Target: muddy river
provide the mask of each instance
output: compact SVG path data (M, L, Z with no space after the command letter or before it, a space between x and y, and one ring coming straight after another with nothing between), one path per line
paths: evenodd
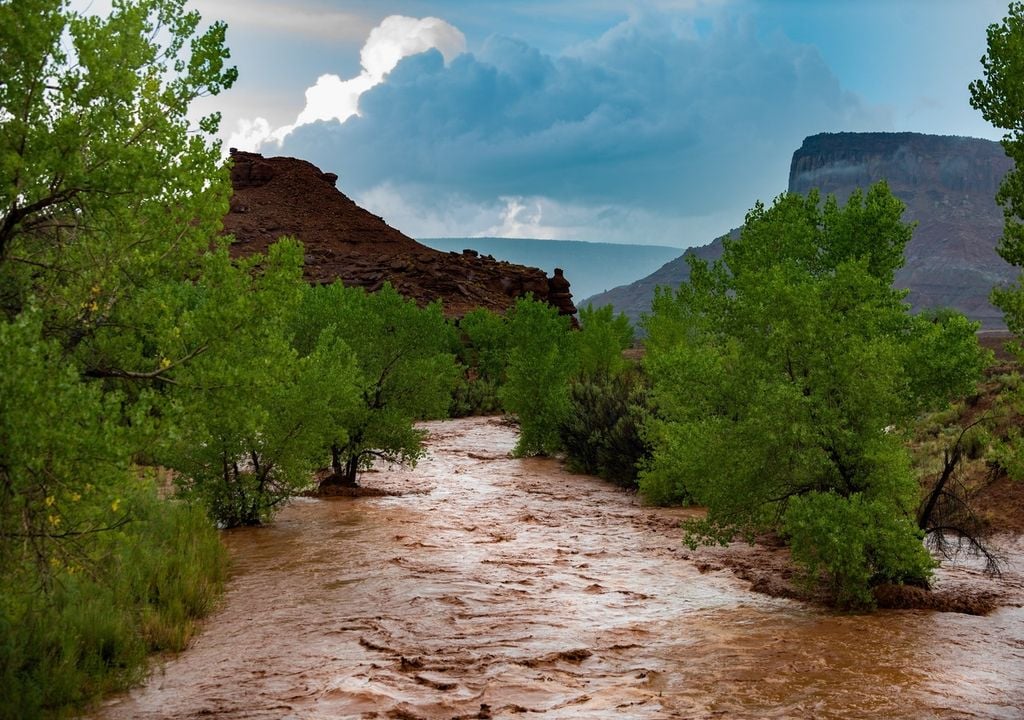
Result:
M1016 602L985 617L918 611L883 611L870 615L845 615L753 593L727 570L701 573L680 546L679 512L641 507L635 497L592 478L568 473L552 460L509 458L516 433L493 417L429 423L431 454L414 471L382 470L364 475L364 485L406 493L390 497L295 501L270 527L225 533L234 565L224 604L185 653L157 664L145 686L107 701L97 718L486 718L495 717L607 718L1024 718L1024 609Z

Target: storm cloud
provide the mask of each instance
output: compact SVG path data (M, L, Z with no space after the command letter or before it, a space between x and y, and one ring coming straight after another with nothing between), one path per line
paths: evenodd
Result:
M476 53L462 53L447 61L436 48L403 58L381 81L358 96L358 113L342 121L323 120L295 127L280 146L280 153L302 157L341 175L339 186L348 194L376 199L378 203L402 196L402 216L415 225L416 205L421 203L424 223L440 202L493 208L491 228L462 228L462 235L490 229L515 206L547 207L547 214L536 213L536 225L551 236L573 237L577 229L560 230L559 208L569 208L575 218L585 207L604 217L619 217L625 232L632 216L665 217L664 229L677 232L684 216L734 217L736 225L749 205L785 189L789 158L805 136L822 131L886 129L886 114L845 91L815 48L777 36L765 39L749 21L725 18L704 26L657 14L641 14L620 23L599 37L552 57L517 39L493 35ZM679 244L703 243L711 238L645 237L645 241ZM389 206L372 208L388 216Z

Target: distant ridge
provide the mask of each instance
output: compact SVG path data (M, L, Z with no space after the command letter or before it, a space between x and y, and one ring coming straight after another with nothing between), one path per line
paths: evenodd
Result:
M1013 165L997 142L982 139L912 133L825 133L807 137L793 156L787 190L803 193L815 187L844 201L854 189L885 179L893 192L908 206L903 219L919 223L907 248L905 266L896 274L895 287L910 289L908 300L914 310L951 306L990 329L1005 329L1001 312L987 301L993 286L1014 281L1018 272L994 252L1002 230L1003 216L993 197L1002 179ZM689 269L683 258L677 258L641 280L583 300L582 304L611 304L634 319L648 311L656 285L677 286L689 277ZM721 238L708 245L686 251L708 259L722 256Z
M562 268L572 285L573 295L578 298L593 295L617 286L632 282L649 274L669 260L679 255L681 249L657 245L641 245L561 240L480 237L476 238L420 238L420 242L437 250L460 252L467 249L517 264L544 269L549 273L556 267Z

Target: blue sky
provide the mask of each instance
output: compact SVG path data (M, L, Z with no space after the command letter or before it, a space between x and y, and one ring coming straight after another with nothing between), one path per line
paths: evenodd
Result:
M507 0L196 0L205 19L225 18L240 81L231 91L201 106L223 112L222 139L238 147L305 158L340 176L339 189L413 237L490 235L652 243L684 247L703 244L741 222L746 209L785 190L790 156L807 134L842 131L911 131L999 138L969 105L967 84L979 75L987 25L1005 15L1006 2L989 0L648 0L643 2Z

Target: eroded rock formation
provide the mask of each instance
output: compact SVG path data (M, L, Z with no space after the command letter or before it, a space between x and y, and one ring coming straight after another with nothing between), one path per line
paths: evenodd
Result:
M897 273L895 285L911 290L908 299L914 310L945 306L954 307L989 328L1003 327L1002 313L987 301L994 285L1012 281L1018 273L994 251L1003 226L1002 212L993 199L1001 181L1012 165L998 143L982 139L909 133L840 133L809 136L791 160L789 191L804 192L814 186L843 200L855 189L884 178L894 193L908 206L903 219L918 223L907 249L905 266Z
M989 304L988 297L993 286L1013 281L1018 272L999 257L994 249L1002 230L1003 218L993 196L1011 164L998 143L981 139L908 133L839 133L808 136L792 158L788 191L803 193L814 187L845 202L851 191L885 179L895 195L908 205L903 220L918 223L907 249L905 266L897 273L895 286L911 290L908 299L914 310L951 306L990 329L1005 328L1000 311ZM689 278L689 268L683 258L677 258L648 277L587 299L597 305L610 304L634 318L649 310L656 285L677 285ZM719 258L722 251L721 238L708 245L686 251L707 259Z
M302 241L305 253L305 276L310 282L327 283L340 279L346 284L374 291L389 281L398 291L422 304L441 299L446 315L458 316L480 306L500 313L510 307L517 298L531 292L537 299L549 301L567 315L575 312L567 282L558 270L551 279L540 269L499 261L472 251L444 253L427 247L389 226L382 218L365 210L335 188L338 176L323 172L307 161L231 150L233 193L229 212L224 219L224 230L235 238L230 250L236 258L264 250L281 236L292 236Z

